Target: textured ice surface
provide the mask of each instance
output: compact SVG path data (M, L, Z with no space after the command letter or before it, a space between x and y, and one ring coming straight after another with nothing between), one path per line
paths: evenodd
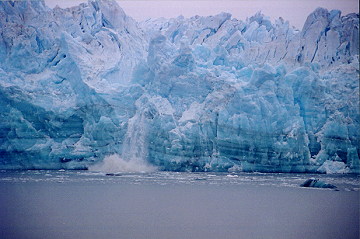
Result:
M317 170L318 172L331 174L334 173L348 173L349 171L349 169L344 162L338 161L334 161L326 160Z
M309 15L302 30L297 30L281 18L272 23L266 16L259 13L243 22L224 12L216 16L167 19L153 19L139 23L128 17L115 1L92 1L67 9L46 7L42 1L0 1L0 169L34 169L85 168L103 165L116 154L122 165L156 166L159 170L192 171L328 172L359 172L360 138L359 127L359 14L341 15L340 11L319 8Z

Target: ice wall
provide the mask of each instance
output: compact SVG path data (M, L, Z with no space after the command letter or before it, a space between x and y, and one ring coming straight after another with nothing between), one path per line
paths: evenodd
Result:
M126 88L131 80L132 70L145 55L146 43L142 37L143 32L136 26L136 22L127 16L115 2L107 1L94 1L68 9L50 9L45 6L43 1L1 1L0 6L0 85L1 101L0 146L1 168L86 168L89 162L99 160L109 153L119 153L126 129L126 121L136 112L131 103L124 105L121 98L129 97L133 101L137 94L136 89L132 92L131 88Z
M217 16L167 19L154 19L139 23L128 17L114 1L93 1L68 9L49 9L40 1L0 2L0 99L2 107L0 113L0 168L88 168L113 155L131 163L152 164L162 170L193 171L229 171L233 170L271 172L325 172L335 171L327 165L336 165L343 172L359 172L359 39L359 14L341 15L341 11L318 8L307 19L301 31L295 29L286 21L279 19L274 23L260 13L243 22L224 12Z

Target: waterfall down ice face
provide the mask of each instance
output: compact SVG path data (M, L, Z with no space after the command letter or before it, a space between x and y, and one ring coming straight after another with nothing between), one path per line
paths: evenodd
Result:
M359 92L359 14L342 15L340 11L319 8L309 15L301 31L292 28L289 23L281 19L271 22L265 15L257 14L245 21L233 19L230 14L222 13L217 16L150 20L138 23L124 13L115 1L92 0L69 9L47 8L43 1L0 1L0 168L5 169L92 169L112 172L123 171L146 171L153 166L161 170L188 171L225 171L232 170L272 172L359 172L360 139Z

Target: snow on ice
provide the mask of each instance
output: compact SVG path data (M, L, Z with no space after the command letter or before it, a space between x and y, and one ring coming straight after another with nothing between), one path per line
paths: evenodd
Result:
M65 9L58 8L50 9L41 1L0 1L0 169L84 169L112 165L135 166L141 171L153 166L161 170L190 171L226 171L230 170L270 172L359 172L359 121L359 14L341 15L340 11L319 8L309 15L302 30L298 30L282 19L272 22L260 12L245 21L234 19L227 13L206 17L163 19L152 19L139 23L127 16L115 1L91 0L76 7ZM113 163L120 159L120 164Z

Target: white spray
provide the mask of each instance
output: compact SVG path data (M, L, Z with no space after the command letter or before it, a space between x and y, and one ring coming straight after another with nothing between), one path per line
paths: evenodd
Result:
M125 172L149 172L157 170L155 167L148 164L146 160L148 153L148 143L147 139L148 131L148 122L149 112L147 112L143 106L143 102L144 98L142 97L136 101L136 105L137 109L136 113L128 122L128 128L124 138L123 149L121 156L117 154L106 156L102 162L89 168L93 171L99 171L108 173Z

